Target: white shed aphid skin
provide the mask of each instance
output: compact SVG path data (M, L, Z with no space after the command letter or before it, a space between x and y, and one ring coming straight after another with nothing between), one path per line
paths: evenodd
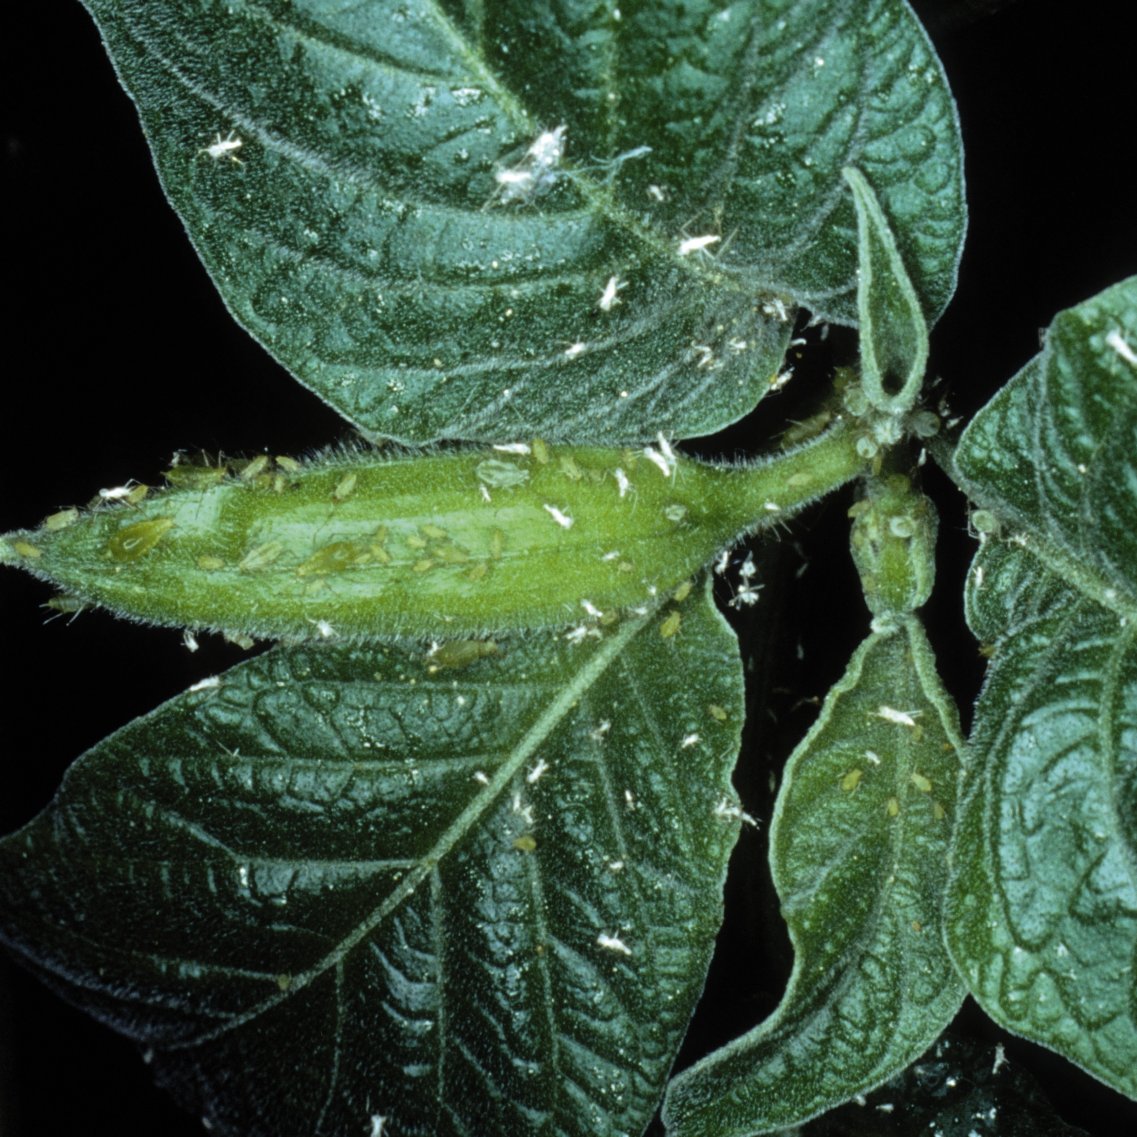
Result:
M622 941L618 936L606 934L602 932L597 937L596 941L598 945L610 951L629 956L633 954L631 948Z
M130 505L136 505L144 499L149 491L149 486L131 480L124 485L99 489L98 498L104 503L123 502Z
M191 685L187 691L191 693L215 689L220 687L220 678L217 676L211 676L198 681Z
M385 1128L388 1118L384 1115L374 1114L369 1117L371 1128L368 1137L385 1137Z
M238 165L243 164L235 153L244 145L243 141L234 131L230 131L224 139L218 131L213 142L199 150L198 154L206 154L215 161L226 158Z
M1132 365L1137 366L1137 354L1124 338L1119 329L1113 329L1106 335L1105 342L1123 359Z
M559 526L567 530L574 524L574 519L555 506L548 504L544 504L543 508Z
M580 355L586 350L587 346L583 341L576 341L567 347L563 354L567 359L574 359Z
M492 449L504 453L526 456L532 454L532 448L528 443L520 442L515 443L493 444Z
M679 256L684 257L706 249L710 246L721 241L721 235L708 234L692 237L687 237L680 241L677 252Z
M627 286L627 282L623 281L616 275L611 275L607 282L596 305L602 312L609 312L616 304L620 303L618 293Z
M920 711L906 712L882 704L875 713L877 717L892 723L912 728L918 726L914 717L919 715Z
M641 454L659 468L665 477L670 478L674 472L674 466L664 455L651 446L647 446L643 450Z
M562 124L551 131L542 132L529 146L522 161L515 166L497 171L494 176L498 189L497 198L504 204L520 203L524 204L552 188L557 179L557 169L564 154L566 126Z
M631 486L630 481L622 468L616 467L614 471L615 480L616 480L620 499L624 498Z
M766 315L776 318L779 322L784 323L788 322L789 314L783 301L779 297L775 297L763 303L762 312Z
M199 644L197 639L192 630L188 629L183 629L182 641L184 646L189 652L194 653L199 649Z
M539 758L537 762L527 774L526 777L527 784L536 784L545 773L549 770L550 766L548 762L543 758Z

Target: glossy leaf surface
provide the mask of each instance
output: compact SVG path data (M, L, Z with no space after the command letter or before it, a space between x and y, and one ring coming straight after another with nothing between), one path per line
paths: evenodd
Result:
M950 827L956 800L960 740L954 706L942 690L922 626L910 615L892 631L873 633L857 650L844 677L830 691L817 722L788 762L771 830L771 866L795 951L795 967L783 1002L767 1021L673 1079L663 1114L674 1137L731 1137L771 1132L801 1123L882 1083L925 1051L953 1017L964 995L941 940L942 901Z
M228 1137L352 1137L386 1127L390 1133L639 1134L648 1122L702 983L719 922L726 860L737 833L738 808L730 784L743 715L741 670L733 635L704 595L683 604L681 628L663 638L658 614L577 643L545 633L502 644L499 655L448 668L432 668L422 648L278 648L195 688L113 735L75 764L46 813L0 844L0 927L7 944L55 988L144 1046L162 1083Z
M952 294L964 220L960 147L954 107L935 54L907 6L899 0L837 0L598 4L583 0L473 4L452 0L231 0L85 0L140 114L166 191L234 316L299 379L372 437L499 439L519 432L595 442L645 440L665 424L675 437L712 432L751 410L780 368L796 304L822 319L855 323L856 232L842 167L857 165L876 189L930 318Z
M1002 526L1000 538L988 534L968 577L966 616L992 657L970 742L976 760L955 840L948 935L953 956L983 1008L1005 1027L1051 1047L1122 1092L1137 1098L1137 352L1137 279L1131 279L1056 317L1043 350L977 417L961 439L956 463L970 493Z

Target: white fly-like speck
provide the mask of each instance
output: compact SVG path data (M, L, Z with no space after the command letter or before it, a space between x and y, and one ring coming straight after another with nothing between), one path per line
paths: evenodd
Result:
M478 770L472 776L475 781L482 785L489 785L490 780L488 776L484 771Z
M482 498L487 503L492 503L492 498L488 488L483 484L479 484L479 488Z
M317 620L311 621L321 639L329 639L335 636L335 630L328 620L322 618Z
M610 872L621 872L625 867L625 862L621 859L608 862L606 866Z
M602 555L601 560L603 562L610 562L618 559L621 555L619 550L612 550Z
M603 611L596 606L590 599L581 599L580 605L587 615L595 619L599 619L603 617Z
M566 358L570 359L574 359L583 353L587 346L584 342L578 341L571 344L563 353Z
M549 768L549 763L543 758L539 758L537 762L527 774L526 779L527 783L535 785Z
M630 482L626 474L622 468L618 467L614 469L614 474L617 484L620 498L624 498L630 487Z
M685 238L678 244L678 256L687 256L693 253L704 250L710 246L722 240L720 235L703 235Z
M786 386L793 377L794 373L794 369L790 367L778 373L770 380L769 387L772 392L779 392Z
M192 653L196 652L199 648L199 644L197 639L193 632L189 629L184 629L182 638L183 646Z
M595 741L602 741L611 728L611 722L608 720L602 720L595 729L590 732L590 737Z
M721 575L725 574L729 567L730 561L730 549L723 549L718 556L715 562L714 571L717 575Z
M780 512L781 508L779 504L773 501L766 501L763 506L763 509L768 512L773 513Z
M876 1109L880 1112L888 1114L894 1112L895 1107L893 1103L881 1103L876 1106Z
M686 749L696 745L700 740L700 735L696 732L685 735L680 744L681 748Z
M384 1137L387 1118L385 1115L374 1114L369 1117L369 1121L371 1128L368 1137Z
M242 164L236 153L243 145L243 141L234 131L230 131L224 139L218 132L213 142L203 148L198 152L206 154L215 161L225 157L237 164Z
M571 528L574 523L574 519L555 506L548 504L544 504L543 507L560 527L567 529Z
M497 171L494 176L499 189L499 196L502 203L526 202L552 188L556 181L556 171L564 154L566 126L562 125L553 130L541 133L528 148L522 161L513 167Z
M915 718L921 713L917 711L908 712L899 710L886 705L881 705L875 713L877 717L895 724L913 728L917 725Z
M1105 338L1106 343L1123 359L1131 365L1137 366L1137 354L1121 334L1120 330L1114 329L1107 334Z
M499 444L494 444L492 448L496 451L524 456L531 454L532 450L529 444L522 442Z
M606 934L602 932L597 937L596 941L598 945L608 950L629 956L632 955L632 950L618 936Z
M220 687L220 678L217 676L211 676L198 681L188 688L188 692L198 692L206 690L216 689Z
M996 1043L995 1052L991 1073L996 1074L1000 1068L1007 1063L1005 1052L1005 1046L1001 1043Z
M757 567L750 552L749 551L743 563L739 568L739 575L747 584L757 573Z
M634 793L629 789L624 789L624 797L626 805L629 809L635 809L637 804Z
M656 184L650 184L647 188L647 193L650 198L655 201L661 203L666 200L666 194L662 187Z
M620 280L617 275L612 275L608 280L597 303L597 307L604 312L609 312L619 301L618 292L626 287L626 282Z
M864 756L872 765L880 765L881 759L879 755L873 750L864 750Z

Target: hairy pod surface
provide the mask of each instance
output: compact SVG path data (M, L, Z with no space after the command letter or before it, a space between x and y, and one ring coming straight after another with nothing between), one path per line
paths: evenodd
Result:
M547 625L602 622L665 597L743 532L767 526L859 472L861 463L847 430L841 428L760 466L721 467L678 456L667 446L622 449L530 443L389 457L361 454L306 464L254 460L233 477L185 478L138 501L104 504L57 525L6 535L1 557L55 583L70 596L148 622L215 629L234 635L291 640L398 635L458 637Z

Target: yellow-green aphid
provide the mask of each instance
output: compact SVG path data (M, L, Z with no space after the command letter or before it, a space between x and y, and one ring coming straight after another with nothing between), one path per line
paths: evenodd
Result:
M173 517L156 517L139 521L122 528L112 535L108 543L108 551L115 560L121 562L130 562L140 559L154 548L175 523Z
M500 649L495 641L475 640L454 640L435 645L427 655L429 671L448 669L464 669L480 659L497 655Z

